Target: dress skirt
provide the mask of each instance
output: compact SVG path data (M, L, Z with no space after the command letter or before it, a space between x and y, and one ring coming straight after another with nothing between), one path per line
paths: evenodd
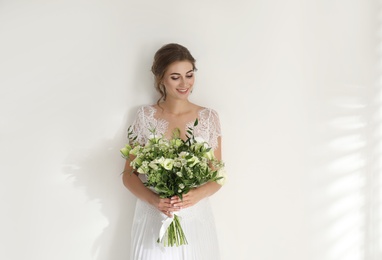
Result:
M209 199L205 198L193 206L174 213L181 217L180 222L188 242L187 245L169 247L165 247L157 241L162 223L167 217L153 206L138 199L136 203L135 213L132 227L131 240L132 241L131 248L130 260L219 260L220 258L218 242L213 213L210 204Z

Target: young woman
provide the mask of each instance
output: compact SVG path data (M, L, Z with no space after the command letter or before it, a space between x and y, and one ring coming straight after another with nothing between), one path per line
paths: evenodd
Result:
M208 198L220 189L221 185L216 182L209 182L191 190L183 196L183 200L176 196L164 199L159 197L154 191L143 184L144 176L133 173L129 161L127 159L123 176L123 183L137 198L135 213L132 228L131 260L220 260L213 213ZM189 101L189 97L192 92L195 78L195 60L186 47L173 43L163 46L155 53L152 69L155 78L155 86L160 95L159 99L156 104L143 106L137 111L137 115L132 128L140 144L145 144L151 133L149 129L155 126L158 135L163 135L167 138L171 138L173 130L177 128L181 130L180 137L186 140L186 129L192 125L197 117L199 122L194 129L194 135L202 138L209 143L214 150L216 158L221 160L221 132L219 118L217 112L210 108L202 107ZM172 217L174 212L181 217L181 222L188 244L183 246L165 247L157 241L158 236L162 221L168 217Z

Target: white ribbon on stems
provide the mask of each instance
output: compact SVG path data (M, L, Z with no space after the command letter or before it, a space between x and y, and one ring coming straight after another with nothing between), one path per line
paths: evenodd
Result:
M173 217L168 217L164 220L162 221L162 225L160 229L159 236L159 241L162 242L162 240L168 228L174 220L174 215L173 213Z

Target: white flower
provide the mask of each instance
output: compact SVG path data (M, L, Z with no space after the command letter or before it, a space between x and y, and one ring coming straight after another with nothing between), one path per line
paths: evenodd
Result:
M131 147L128 147L127 145L121 149L120 150L120 151L124 157L128 157L129 155L129 153L131 149Z
M156 136L152 134L150 134L149 138L147 140L145 147L150 147L154 144L158 143L159 138Z
M162 165L164 162L165 158L163 156L158 159L154 160L154 162Z
M187 161L189 164L190 162L189 166L192 167L196 165L196 164L200 162L198 158L199 157L194 156Z
M179 153L179 158L185 159L184 158L189 155L189 153L184 151Z
M132 161L130 162L130 166L132 166L134 168L138 168L142 165L142 161L141 157L137 157Z
M147 161L143 161L141 167L140 166L137 170L138 173L143 174L147 174L149 171L149 166L148 168L149 163Z
M141 174L145 174L146 173L143 167L139 167L137 170L137 172Z
M223 186L226 183L227 179L227 174L225 169L224 167L220 169L219 168L217 175L217 177L222 177L221 179L217 180L217 183Z
M156 161L152 161L149 163L149 167L155 170L159 169L158 168L158 166L156 162Z
M165 147L169 147L169 142L168 141L164 139L160 139L158 143L159 143L161 149L164 149Z
M182 162L178 160L175 160L174 163L174 167L181 168L182 166Z
M164 159L162 163L161 161L161 166L167 170L171 170L173 167L173 159Z
M215 156L214 151L211 149L203 155L209 160L213 160Z
M136 156L141 148L142 147L138 145L134 147L130 152L130 154L135 155Z

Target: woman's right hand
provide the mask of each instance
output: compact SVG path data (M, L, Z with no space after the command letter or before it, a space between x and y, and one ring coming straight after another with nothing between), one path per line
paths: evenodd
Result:
M158 195L158 198L157 205L155 205L157 209L163 213L167 216L169 217L173 217L172 213L180 210L180 208L179 207L175 207L172 203L171 205L171 199L169 198L160 198Z

